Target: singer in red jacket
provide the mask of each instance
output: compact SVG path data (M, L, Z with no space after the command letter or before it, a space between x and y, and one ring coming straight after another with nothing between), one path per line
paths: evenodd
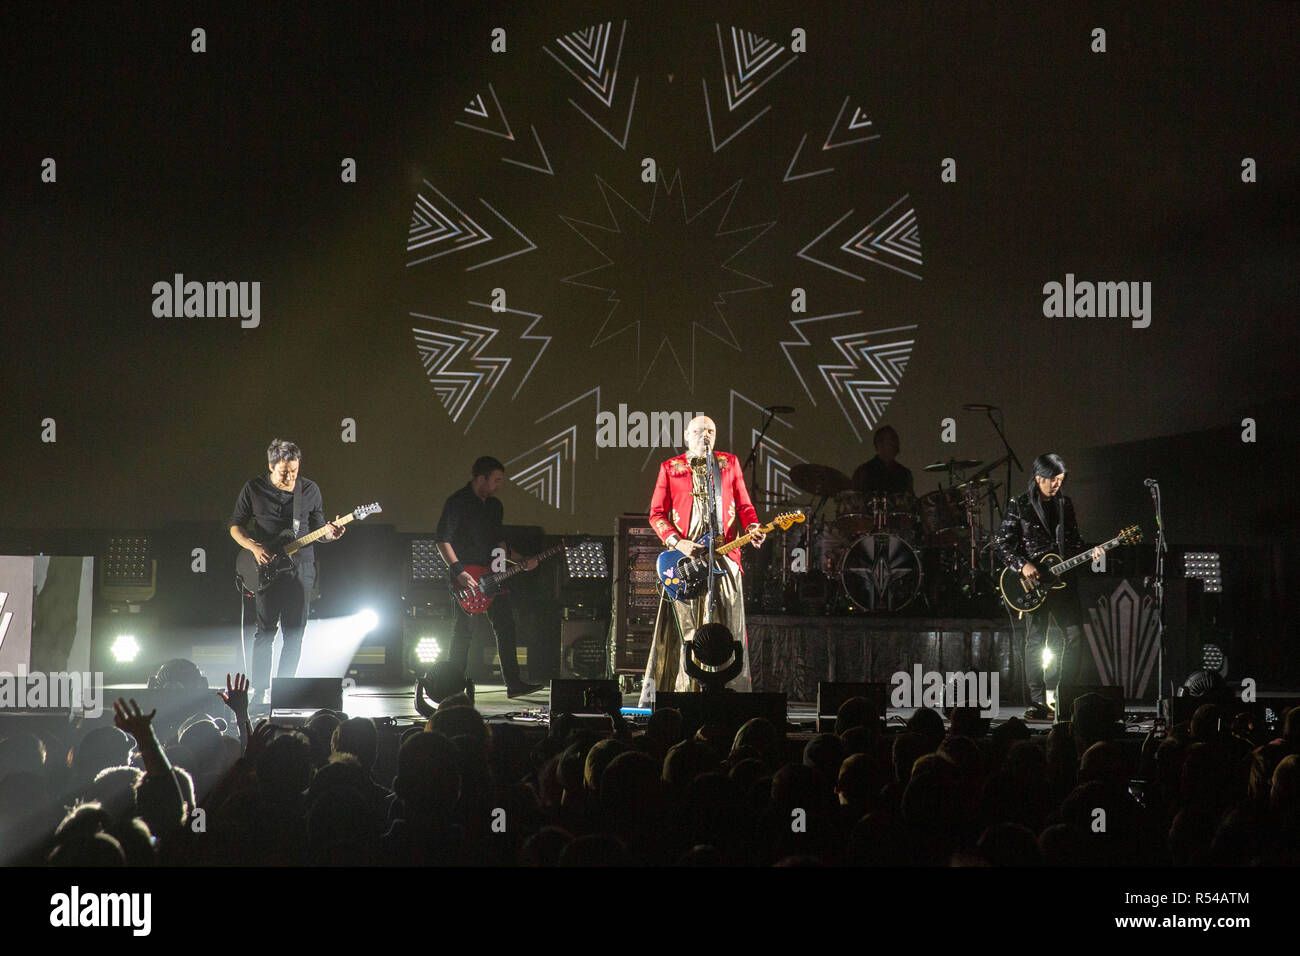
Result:
M662 462L649 512L649 524L666 546L690 556L703 550L698 541L708 529L706 449L712 449L716 438L716 424L702 415L692 420L686 429L687 452ZM660 602L641 700L648 703L657 688L691 692L700 688L686 673L682 661L682 641L691 639L704 614L705 596L689 601ZM715 546L757 529L760 523L748 493L738 458L731 453L710 451L716 463L720 535ZM742 673L727 685L730 690L747 691L751 690L739 549L725 556L727 573L718 577L713 621L724 624L746 644ZM756 532L750 542L756 547L761 545L765 536Z

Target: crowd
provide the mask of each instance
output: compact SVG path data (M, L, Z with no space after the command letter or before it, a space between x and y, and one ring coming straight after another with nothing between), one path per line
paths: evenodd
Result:
M844 703L832 732L797 741L764 719L750 720L733 735L708 724L688 736L680 712L659 709L642 731L601 732L569 715L557 714L540 743L516 725L486 723L467 697L447 699L422 727L407 728L323 710L298 730L248 721L247 681L237 674L221 693L178 721L118 700L113 723L81 728L58 722L0 719L0 858L8 865L60 866L327 865L359 866L840 865L1260 865L1300 863L1300 707L1288 712L1277 739L1261 739L1244 715L1207 703L1186 723L1138 743L1116 733L1099 698L1081 698L1070 720L1037 737L1015 719L987 733L959 713L949 727L935 710L918 710L901 731L889 733L864 698Z

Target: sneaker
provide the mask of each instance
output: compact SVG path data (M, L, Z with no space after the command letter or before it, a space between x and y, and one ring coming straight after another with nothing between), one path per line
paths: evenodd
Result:
M507 685L507 697L513 699L522 698L531 694L535 693L544 689L545 685L543 684L520 683L513 685Z
M1029 720L1044 721L1053 719L1054 715L1054 710L1045 704L1036 703L1027 708L1024 714L1024 719Z

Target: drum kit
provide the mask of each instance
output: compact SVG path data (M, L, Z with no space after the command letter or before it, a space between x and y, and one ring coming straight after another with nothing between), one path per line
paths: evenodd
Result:
M810 497L805 501L756 489L755 497L761 508L803 508L810 520L769 537L770 544L752 559L756 566L746 574L747 598L755 611L812 614L870 613L883 614L902 612L941 615L968 613L997 602L993 573L991 539L997 483L988 476L1003 460L984 466L978 460L952 459L924 466L924 471L947 476L936 489L917 497L909 493L862 493L854 489L851 479L830 465L800 464L790 470L791 483Z

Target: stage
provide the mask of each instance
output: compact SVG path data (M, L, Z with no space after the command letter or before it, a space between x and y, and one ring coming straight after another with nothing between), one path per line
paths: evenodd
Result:
M400 727L423 725L425 718L418 713L414 704L414 681L409 683L389 682L344 686L342 711L349 716L391 721ZM476 685L474 705L489 723L514 723L524 726L547 726L550 718L550 694L547 688L519 700L507 698L504 684ZM816 700L788 700L787 705L788 733L814 733L817 717ZM1146 733L1150 730L1155 713L1152 705L1130 705L1125 708L1126 730ZM145 688L143 684L116 684L105 687L105 706L119 697L129 698ZM886 712L886 732L899 730L918 708L890 708ZM991 717L990 727L995 728L1014 717L1023 719L1024 706L1004 705ZM277 722L300 723L314 711L275 711L273 717ZM624 712L636 723L639 693L624 693L622 697ZM230 720L232 715L216 697L217 687L212 687L214 704L208 713ZM1050 720L1025 721L1031 732L1045 733L1053 726Z

